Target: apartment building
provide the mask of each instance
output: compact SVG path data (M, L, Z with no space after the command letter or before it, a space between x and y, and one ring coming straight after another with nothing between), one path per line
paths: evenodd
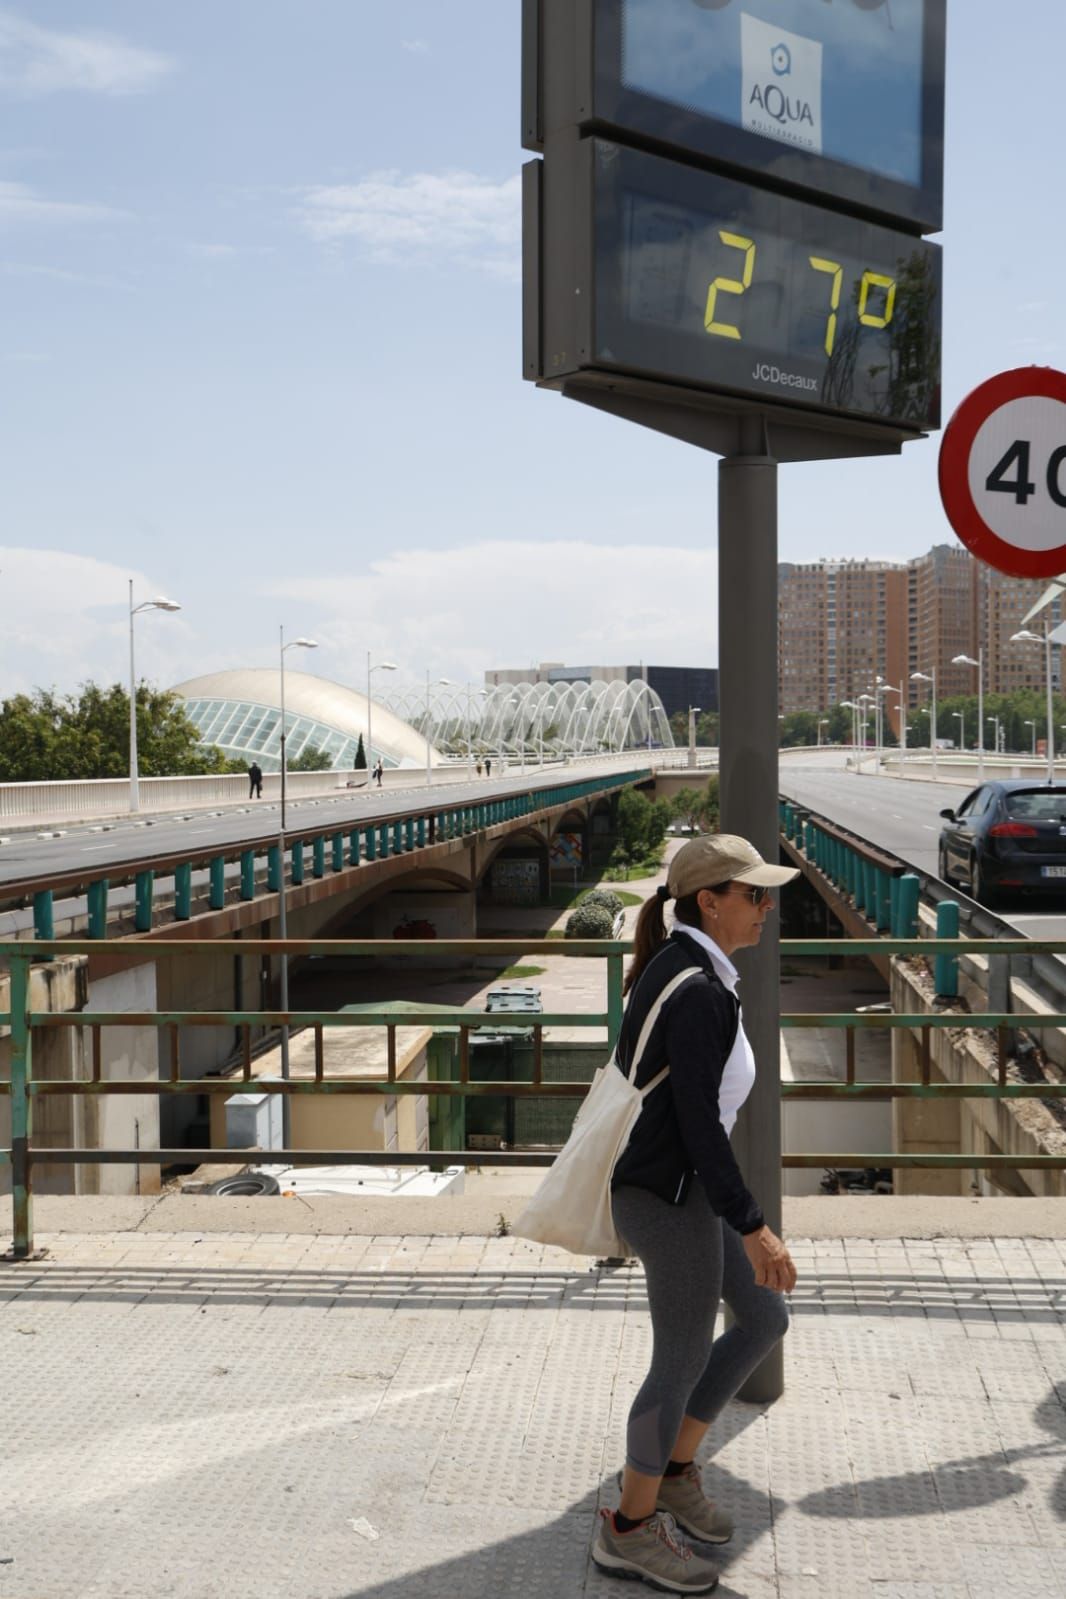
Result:
M1046 586L1042 580L1009 578L983 565L960 546L939 545L906 563L835 559L779 565L779 692L781 713L822 710L871 691L878 680L891 686L884 695L887 718L897 736L899 689L912 710L927 703L934 671L940 700L976 691L977 668L952 664L956 655L983 656L985 693L1006 693L1025 687L1040 689L1045 685L1045 654L1039 645L1010 642ZM1054 626L1063 616L1062 600L1055 600L1035 626L1039 632L1046 616ZM1055 685L1060 681L1060 650L1054 649Z

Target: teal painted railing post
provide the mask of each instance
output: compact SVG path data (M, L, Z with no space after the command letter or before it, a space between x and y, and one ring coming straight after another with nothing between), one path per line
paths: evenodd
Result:
M54 913L53 894L51 890L45 890L34 894L33 906L34 937L39 940L50 941L54 939Z
M304 881L304 845L302 841L292 842L290 853L290 877L292 884L297 885Z
M30 1149L33 1127L33 1101L29 1089L32 1044L29 1014L30 957L16 954L9 958L10 988L10 1067L11 1145L13 1208L13 1258L27 1260L33 1253L32 1160Z
M174 913L176 920L189 920L191 916L191 879L192 873L191 864L186 862L175 867L174 876L175 890Z
M267 858L267 887L270 892L279 892L282 885L282 854L280 845L269 846Z
M402 854L405 848L403 834L403 825L401 821L397 821L393 826L392 833L392 854Z
M333 873L340 873L344 868L344 835L339 833L333 835L331 841L331 865Z
M609 1050L613 1050L617 1042L622 1022L623 1010L623 982L624 978L623 957L619 954L608 954L607 959L607 994L608 1044Z
M377 857L377 834L374 827L370 826L365 831L365 860L372 863Z
M427 822L425 817L422 816L417 819L417 843L419 848L425 847L427 834Z
M95 939L106 939L107 927L107 906L109 885L108 880L102 879L89 885L87 894L88 906L89 937Z
M212 858L209 865L209 905L211 910L218 910L223 908L225 895L224 860L222 856Z
M408 818L405 823L405 849L412 852L415 848L415 822L413 818Z
M864 911L866 904L866 884L865 863L858 857L854 851L849 851L851 858L852 894L856 910Z
M378 849L379 855L383 860L390 855L389 828L387 824L379 826L378 833Z
M890 881L890 933L893 938L902 936L900 932L900 880L899 876L893 876Z
M314 878L321 879L325 874L325 837L321 835L314 838L312 849L312 869Z
M135 929L139 932L151 931L154 883L154 872L150 870L137 873L135 881Z
M899 880L899 929L898 936L905 938L916 938L918 933L918 917L920 890L920 883L918 877L912 874L904 874Z
M936 955L934 962L934 981L936 996L944 998L956 998L958 994L958 957L951 955ZM937 907L936 939L953 939L959 937L959 906L956 901L941 901Z
M876 924L878 931L885 931L891 928L891 884L892 880L887 870L877 869L877 917Z
M353 829L349 835L349 864L354 867L360 865L360 835L359 830Z
M255 853L251 850L246 850L241 852L240 865L240 894L242 901L251 901L255 896Z

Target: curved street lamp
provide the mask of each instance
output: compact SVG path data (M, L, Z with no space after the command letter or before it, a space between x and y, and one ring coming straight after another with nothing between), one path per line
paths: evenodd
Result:
M135 607L133 603L133 580L129 579L129 632L130 688L129 761L129 807L131 814L139 811L139 785L136 710L136 683L134 649L134 617L143 612L155 610L173 613L183 609L179 603L161 596L143 602Z
M960 654L952 658L952 664L969 666L977 669L978 703L978 782L984 781L984 727L985 723L983 709L983 647L981 647L976 660L965 654Z
M380 670L391 671L397 670L396 664L387 660L371 665L371 653L368 649L367 657L366 721L367 725L366 756L368 773L374 765L372 749L372 713L371 680L372 673Z
M313 649L318 647L317 642L302 636L286 644L283 625L279 629L280 721L280 756L281 792L279 843L279 936L283 942L287 937L287 900L285 880L286 778L287 773L285 703L285 654L292 649ZM288 974L288 954L283 951L280 957L280 1009L287 1014L289 1007ZM281 1025L281 1079L288 1081L290 1074L289 1043L289 1027L286 1019ZM282 1139L284 1148L289 1150L291 1137L291 1106L288 1094L283 1096L282 1117Z
M937 780L937 722L936 699L936 666L934 665L929 673L918 671L913 672L910 676L910 681L929 683L931 687L930 700L930 728L931 768L933 780Z
M1046 623L1043 635L1028 629L1023 629L1009 637L1011 643L1019 642L1044 644L1045 649L1046 704L1048 781L1054 782L1054 741L1052 659L1052 640L1050 627ZM1033 752L1035 757L1035 727L1034 723L1033 744Z

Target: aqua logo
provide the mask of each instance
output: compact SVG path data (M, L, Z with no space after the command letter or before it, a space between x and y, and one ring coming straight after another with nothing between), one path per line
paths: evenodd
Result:
M771 51L771 63L774 74L778 76L785 76L791 73L792 67L791 53L787 45L780 43Z
M769 84L764 87L757 84L752 87L748 108L757 107L780 125L795 124L806 124L813 128L815 121L811 103L799 96L794 98L786 94L777 84Z

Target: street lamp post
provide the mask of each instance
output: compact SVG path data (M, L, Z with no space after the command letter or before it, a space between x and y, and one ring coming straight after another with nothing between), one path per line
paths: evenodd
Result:
M990 716L985 719L985 725L991 724L994 728L994 743L993 750L996 755L1001 754L1001 720L999 716Z
M931 768L933 780L937 780L937 720L936 697L936 668L934 664L928 674L920 671L912 672L910 681L925 682L930 684L930 730Z
M858 707L855 701L840 701L840 707L850 710L851 714L851 734L853 751L857 752L858 738Z
M426 767L426 780L428 786L432 783L431 746L432 717L431 710L431 674L427 668L426 677L426 706L425 729ZM439 686L455 686L452 680L443 677L437 680Z
M979 649L977 660L962 653L952 659L952 664L972 666L977 669L978 701L978 782L984 781L984 726L983 703L983 647Z
M959 735L959 747L961 752L965 752L965 731L964 712L959 712L952 713L953 719L958 720L960 724Z
M285 880L286 782L287 776L285 702L285 653L294 648L313 649L318 647L316 641L302 637L285 644L283 624L279 629L280 723L280 757L281 791L279 840L279 936L283 943L287 938L287 910ZM283 1081L288 1081L290 1076L288 1008L289 1004L288 971L288 954L283 950L280 959L280 1007L286 1018L281 1024L281 1071ZM283 1096L282 1142L285 1149L290 1149L291 1129L291 1106L288 1094Z
M1031 736L1031 753L1034 760L1036 756L1036 724L1035 720L1029 719L1025 719L1024 724L1030 727L1032 731Z
M1043 636L1025 628L1012 636L1010 642L1044 643L1045 649L1046 703L1046 724L1047 728L1046 747L1048 770L1048 782L1054 782L1054 744L1052 654L1051 627L1045 623ZM1034 728L1034 747L1033 752L1035 757L1035 725Z
M696 716L702 711L700 706L689 706L688 713L688 731L689 735L688 754L688 768L693 769L697 766L696 751Z
M822 728L828 725L830 719L826 717L818 718L817 727L817 747L822 747Z
M388 661L371 664L371 652L367 651L367 682L366 705L367 736L366 753L368 772L372 770L374 763L372 748L372 713L371 680L372 673L380 670L393 671L397 670L396 664Z
M161 596L134 606L133 599L133 580L129 579L129 648L130 670L129 773L129 808L131 813L139 812L139 784L136 709L136 683L134 641L134 617L140 613L153 610L176 612L182 610L179 603Z

